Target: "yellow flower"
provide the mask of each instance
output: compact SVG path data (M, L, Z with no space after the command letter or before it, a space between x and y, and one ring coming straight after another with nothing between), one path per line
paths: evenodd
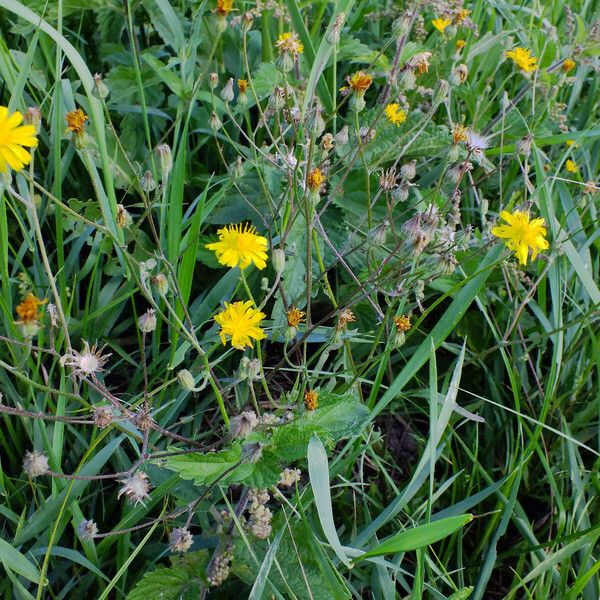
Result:
M305 312L300 310L293 306L287 313L287 322L290 327L297 327L300 323L304 321Z
M530 50L520 47L514 49L506 52L506 57L512 59L515 64L522 70L526 72L536 71L537 67L537 58L533 56Z
M468 128L462 125L458 125L453 128L452 135L452 141L453 145L463 142L467 141L468 137Z
M402 316L394 317L394 323L396 328L399 333L402 333L410 330L411 326L410 317L403 315Z
M238 79L237 82L240 93L245 93L247 90L248 85L248 81L245 79Z
M30 292L16 308L16 312L20 319L19 323L27 325L39 322L41 316L39 312L38 307L46 303L46 300L41 300L32 293Z
M248 224L244 225L239 224L237 225L229 225L218 230L219 241L208 244L206 244L206 248L215 252L218 262L223 265L230 267L239 266L242 270L252 263L258 268L262 270L266 267L267 251L267 239L262 236L257 235L254 227Z
M406 112L400 108L399 104L395 103L391 103L386 106L385 111L386 116L390 123L398 126L406 120Z
M569 148L575 145L576 144L575 140L566 140L565 145Z
M566 170L570 173L578 173L579 169L577 165L573 160L569 159L565 162L565 166Z
M305 393L304 400L306 409L310 411L314 411L318 406L318 393L312 390L310 390Z
M321 169L315 167L308 175L308 186L311 191L319 191L326 180L326 178Z
M540 250L548 249L549 245L546 239L546 232L544 218L538 218L531 220L528 213L520 211L515 211L511 214L506 211L501 211L500 216L509 225L499 225L491 229L491 233L497 237L505 239L505 245L516 254L519 263L523 265L527 264L529 252L531 248L531 259L535 260Z
M260 326L261 322L267 315L254 308L252 301L243 302L239 301L231 304L226 302L225 309L216 315L214 319L221 327L219 334L224 346L229 338L233 347L242 350L247 346L252 347L252 339L259 340L264 339L266 335Z
M351 76L346 79L351 89L355 92L360 94L364 94L372 84L372 76L368 74L363 71L358 71Z
M570 71L574 68L576 67L576 62L568 57L562 64L562 69L565 73Z
M233 9L233 0L217 0L217 14L220 16L227 16Z
M456 42L455 47L457 51L461 51L465 46L466 45L466 41L461 39Z
M301 43L297 34L293 32L285 32L279 36L276 45L280 53L286 52L295 57L299 54L303 53L304 47L302 43Z
M471 13L471 11L467 9L461 8L456 13L453 20L454 23L460 23L464 21Z
M444 31L452 22L450 19L438 18L431 21L433 25L440 33L444 33Z
M88 116L84 113L82 109L77 109L66 114L67 128L70 131L76 134L81 134L84 130L85 121L88 120Z
M31 162L31 154L23 147L29 147L36 148L38 144L36 136L36 128L32 125L21 125L24 116L19 112L15 112L10 115L7 107L0 106L0 173L7 172L10 168L18 172Z

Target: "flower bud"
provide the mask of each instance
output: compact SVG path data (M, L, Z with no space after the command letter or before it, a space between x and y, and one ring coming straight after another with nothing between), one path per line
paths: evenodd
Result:
M277 67L284 73L290 72L294 67L294 60L290 53L283 51L285 52L281 52L277 58L276 63Z
M219 118L217 114L213 111L209 119L209 123L211 130L216 131L217 131L222 127L222 123Z
M409 181L413 179L416 175L416 160L413 160L408 163L402 166L400 171L401 177Z
M351 110L358 113L363 111L366 105L366 101L364 99L364 95L360 94L353 94L350 100L349 106Z
M140 330L145 333L149 333L155 330L157 325L157 321L154 309L150 308L147 312L140 316L138 320L138 326Z
M274 269L275 269L276 273L280 274L284 272L286 262L286 258L285 253L282 249L278 248L272 250L272 255L271 257Z
M411 90L415 88L416 82L416 77L414 73L411 69L406 69L402 74L400 83L403 90Z
M230 77L226 84L222 90L220 95L224 102L228 103L233 101L234 97L234 93L233 86L234 80Z
M409 33L411 25L411 21L408 15L403 15L395 20L392 25L392 31L393 35L397 38L405 37Z
M193 375L186 369L182 369L177 372L177 377L182 387L188 391L195 391L195 381Z
M151 278L151 282L154 287L160 296L165 296L169 290L169 286L168 281L165 275L160 272Z
M517 153L525 156L529 156L533 139L533 134L528 134L520 140L516 145L516 151Z
M107 98L110 93L109 89L103 81L102 76L97 73L93 75L94 82L94 86L92 90L92 94L97 98L103 100Z
M459 85L465 83L467 79L468 75L468 69L467 65L463 64L459 64L452 72L451 81L454 85Z
M348 125L344 125L344 127L335 135L334 139L337 146L342 146L348 143L349 139L349 129Z
M41 128L42 119L40 109L36 106L28 107L24 115L24 123L28 125L32 125L35 129L36 134L38 134Z
M122 204L117 204L117 225L121 228L126 228L130 227L133 221L130 214Z
M211 72L209 76L209 86L211 90L213 90L217 87L218 83L218 74L214 72Z
M245 172L242 159L239 155L238 158L233 163L228 166L228 170L229 174L233 179L238 180L243 177Z
M87 520L83 519L77 527L77 533L79 537L82 541L89 541L93 539L98 532L98 528L96 524L93 520Z
M434 106L436 106L443 102L448 95L450 87L449 83L445 79L440 79L437 83L434 90L432 100Z
M252 13L250 12L246 12L242 17L241 22L243 31L246 33L252 28L254 18Z
M173 161L171 149L168 144L160 144L156 149L156 153L159 161L161 172L163 180L167 178L172 169L173 165Z
M409 189L410 187L407 181L402 181L392 192L392 197L395 201L400 202L404 202L408 199L409 193Z
M150 170L146 170L140 181L140 185L143 191L147 193L152 192L156 187L156 182Z
M262 279L261 277L261 291L269 292L269 281L267 277L263 277Z

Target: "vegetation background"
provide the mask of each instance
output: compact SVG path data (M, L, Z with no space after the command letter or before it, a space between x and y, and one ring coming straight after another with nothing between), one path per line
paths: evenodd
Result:
M7 598L436 598L599 599L600 590L598 325L600 108L600 7L597 0L548 1L234 0L3 0L0 4L0 105L19 111L39 127L39 144L27 169L3 175L0 187L0 593ZM501 210L522 210L545 219L549 249L523 267L490 231ZM268 267L226 268L207 247L222 225L252 223L268 242ZM214 317L227 301L257 302L267 337L242 351L222 344ZM528 48L538 61L527 73L505 55L515 47ZM67 129L66 115L80 107L88 118L82 127ZM25 319L17 309L30 293L43 302ZM362 94L351 76L361 70L372 80ZM292 328L287 319L293 306L304 314ZM289 32L294 46L283 52L280 35Z

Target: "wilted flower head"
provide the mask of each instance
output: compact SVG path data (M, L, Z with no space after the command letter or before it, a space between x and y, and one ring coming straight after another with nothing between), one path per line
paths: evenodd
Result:
M31 106L26 109L23 119L23 124L33 126L36 134L40 132L42 121L42 117L40 108L36 106Z
M37 324L41 318L41 314L38 308L48 301L37 298L33 293L29 292L22 302L16 306L16 311L19 318L18 324Z
M281 54L285 53L289 54L293 58L295 58L304 51L304 47L298 36L295 32L285 32L279 36L275 45Z
M401 177L405 179L410 180L414 179L416 175L416 161L414 159L402 166L400 171Z
M233 9L233 0L217 0L217 7L216 11L217 15L222 16L227 16Z
M172 169L173 165L172 151L169 145L165 143L159 144L156 148L156 153L158 158L162 176L164 180L168 176Z
M132 218L130 214L127 210L122 204L117 204L117 225L121 228L128 228L132 223Z
M106 405L102 405L93 407L93 416L95 425L100 428L104 428L108 426L114 419L114 414L111 407Z
M304 402L307 410L314 411L318 406L318 393L313 390L308 390L304 396Z
M140 503L143 504L145 499L149 497L149 493L150 486L147 474L142 471L137 471L126 479L117 481L123 484L118 493L118 499L124 494L130 502L136 504Z
M193 543L193 537L187 527L183 527L181 528L174 528L169 537L169 544L171 552L181 552L179 553L187 552Z
M340 329L344 327L348 324L357 320L352 310L348 308L344 308L340 313L338 317L338 321L337 328Z
M390 167L387 171L382 171L379 177L379 187L383 190L388 191L392 190L396 187L397 183L398 176L394 167Z
M107 98L110 93L109 89L104 82L102 77L99 73L95 73L93 77L94 81L94 86L92 92L95 97L102 100Z
M357 94L362 95L368 90L372 83L372 76L364 71L359 71L350 76L349 75L346 79L349 87L342 88L343 91L349 90L354 92Z
M467 150L471 152L475 156L481 155L485 149L489 148L489 139L481 134L472 129L468 129L467 132L466 144Z
M83 339L83 348L80 352L74 351L69 355L65 355L61 360L63 366L68 366L73 367L78 375L82 377L94 376L98 373L103 371L103 368L111 354L101 355L106 345L99 349L96 344L90 347L89 343Z
M154 309L149 308L146 312L138 318L138 326L140 330L144 333L148 333L152 332L156 329L157 323L156 315Z
M77 527L77 533L79 537L82 541L89 541L93 539L98 532L98 528L94 520L85 520L81 521Z
M255 429L259 422L257 417L254 411L245 411L230 419L230 432L233 437L245 437Z
M310 190L314 192L319 192L324 184L326 179L326 178L323 172L320 168L316 168L308 173L307 183Z
M67 122L67 129L72 132L81 135L84 131L85 121L88 121L88 116L84 113L82 109L79 108L74 110L67 113L65 118Z
M296 327L303 322L306 314L305 312L300 310L295 307L291 307L287 314L287 322L290 327Z
M416 54L407 61L406 66L409 70L415 71L419 74L428 73L429 67L429 59L432 55L431 52L422 52Z
M23 463L23 469L30 478L34 478L38 476L43 475L49 471L48 457L44 454L36 451L31 452L27 451L25 455Z
M467 64L461 63L454 69L453 74L453 82L456 83L462 84L466 82L468 75L468 69Z

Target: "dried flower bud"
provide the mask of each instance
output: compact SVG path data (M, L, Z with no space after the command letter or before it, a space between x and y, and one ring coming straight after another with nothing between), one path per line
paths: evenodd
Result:
M219 118L217 114L213 111L209 119L209 125L212 131L217 131L222 127L222 123Z
M233 101L234 97L234 93L233 86L234 80L230 77L226 84L223 88L220 95L224 102L228 103Z
M140 185L143 191L147 193L152 192L156 187L156 182L150 170L146 170L140 181Z
M243 411L241 414L230 419L230 433L234 438L245 437L251 433L257 426L259 422L256 414L252 411Z
M167 178L172 169L173 165L173 161L171 149L168 144L160 144L156 149L156 153L158 158L162 176L163 180Z
M321 146L323 150L327 152L331 151L334 147L334 138L332 134L330 133L326 133L323 137L321 141Z
M163 273L159 273L151 278L151 282L154 287L159 295L165 297L169 289L169 286L167 278Z
M242 28L245 33L246 33L251 29L253 24L254 18L252 13L248 11L242 15L241 24L242 22Z
M195 391L195 380L193 376L188 369L182 369L178 371L177 376L179 382L183 388L189 391Z
M468 69L467 64L461 63L454 69L452 74L451 81L453 84L458 85L465 83L467 79L468 75Z
M157 321L154 308L149 308L146 313L140 316L138 320L138 328L144 333L150 333L155 330L157 325Z
M398 202L404 202L408 199L409 193L410 185L407 181L403 181L393 190L392 195L393 199Z
M92 410L93 410L93 414L94 422L95 426L99 428L105 428L111 424L114 419L114 415L111 407L104 405L99 406L94 406Z
M416 175L416 160L413 160L408 163L402 166L400 173L402 178L411 181Z
M261 364L259 359L251 359L246 356L243 356L240 362L239 373L240 380L244 380L253 381L258 380L260 376Z
M100 74L96 73L93 77L94 81L94 86L92 90L92 94L97 98L103 100L107 98L110 93L109 89L104 82Z
M516 143L516 149L517 153L525 156L529 156L531 149L533 138L533 134L528 134Z
M277 274L282 274L285 268L286 262L286 258L285 253L281 248L277 248L272 250L271 258L273 266Z
M32 125L35 129L36 134L38 134L41 128L42 119L40 109L36 106L32 107L28 107L24 115L24 123L28 125Z
M130 502L136 504L140 503L143 504L145 499L149 497L149 493L150 486L147 474L142 471L137 471L126 479L117 481L123 484L118 493L118 499L124 494Z
M128 228L132 223L132 218L130 214L122 204L117 204L117 217L116 221L118 226L121 228Z
M34 478L38 476L43 475L49 471L48 457L44 454L36 451L30 452L28 451L25 455L23 463L23 469L30 478Z
M148 411L142 409L138 409L133 419L133 423L140 431L145 432L149 430L153 426L154 421Z
M85 520L81 521L77 527L77 533L79 537L82 541L89 541L93 539L98 532L98 528L96 524L93 520Z
M174 528L169 537L169 544L171 552L177 552L182 553L187 552L193 543L193 537L187 527L183 527L181 528Z
M217 87L218 83L218 74L214 72L211 72L209 76L209 86L211 90L213 90Z

